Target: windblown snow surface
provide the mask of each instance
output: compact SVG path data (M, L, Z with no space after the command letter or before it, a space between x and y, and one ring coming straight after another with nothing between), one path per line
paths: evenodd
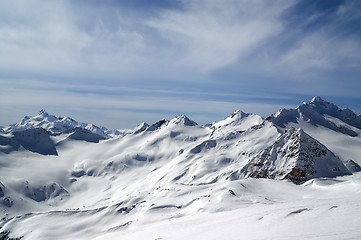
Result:
M8 127L0 131L0 239L153 239L357 239L361 239L361 124L361 117L353 114L351 110L344 110L316 96L310 103L304 104L295 109L283 110L265 119L259 116L236 111L224 120L205 126L200 126L182 114L170 120L162 120L151 125L144 123L122 135L108 137L84 130L78 123L77 137L70 137L76 132L67 128L55 133L43 126L50 126L45 120L39 128L33 124L21 129L13 130ZM58 154L43 154L40 143L50 142ZM40 134L29 134L22 132L30 129L42 129ZM61 119L43 112L37 117L43 119L45 114L50 120ZM17 136L19 134L26 137L27 149Z

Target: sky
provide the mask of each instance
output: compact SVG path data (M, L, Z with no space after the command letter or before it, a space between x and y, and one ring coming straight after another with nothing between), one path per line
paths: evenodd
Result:
M133 128L144 121L150 124L161 119L170 119L179 114L184 114L200 124L205 124L223 119L237 109L266 117L282 108L293 108L317 95L343 108L348 108L361 115L361 1L355 0L342 1L328 0L176 0L51 0L0 0L0 127L20 121L25 115L35 115L42 109L58 116L69 116L79 121L92 123L110 128Z

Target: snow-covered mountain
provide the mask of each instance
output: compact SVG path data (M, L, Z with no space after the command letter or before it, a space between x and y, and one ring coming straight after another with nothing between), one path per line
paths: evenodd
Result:
M45 155L57 155L56 147L55 144L50 137L52 136L48 131L42 128L32 128L21 131L17 131L6 134L0 134L0 152L9 153L23 149Z
M296 128L301 128L308 134L319 141L323 144L344 161L352 160L360 164L361 148L361 116L358 116L349 109L341 109L333 104L319 97L315 97L308 103L304 103L295 109L282 109L277 113L272 115L269 119L272 119L273 124L278 128L280 132L293 127Z
M341 109L333 104L324 100L319 97L314 97L309 104L304 103L295 109L282 109L272 117L273 122L280 128L286 128L289 123L296 123L300 124L303 122L316 126L322 126L333 130L354 137L359 135L351 127L361 129L361 116L358 116L349 109ZM339 121L337 123L335 119Z
M119 131L117 130L109 130L104 127L99 127L95 125L79 122L69 117L59 117L48 114L45 110L41 110L38 114L32 117L27 115L21 122L13 124L7 127L2 128L0 132L0 152L8 153L24 149L34 152L46 155L57 155L56 146L67 140L79 140L88 142L97 143L101 140L109 139L118 136L122 136L131 132L130 130Z
M267 178L288 179L297 184L306 182L308 180L317 177L333 177L351 174L351 173L340 159L333 154L332 152L319 142L307 134L301 129L297 129L291 128L278 138L276 142L258 154L249 161L246 166L240 170L242 176L247 177Z
M54 135L58 135L67 131L77 128L85 129L93 133L101 136L106 139L112 138L112 135L118 135L122 133L116 130L109 130L104 127L99 127L95 125L91 124L83 123L76 121L69 117L59 117L51 115L44 110L41 110L37 115L33 116L25 116L21 122L13 124L3 129L1 129L7 133L26 130L36 128L42 128Z
M309 103L305 103L294 109L285 109L265 119L257 115L237 110L225 119L202 127L183 114L168 120L161 120L151 125L142 123L133 130L122 133L120 137L113 137L105 128L79 123L69 118L56 117L43 112L34 117L27 117L19 123L4 128L0 135L0 210L3 215L0 225L0 238L7 239L21 237L28 239L227 239L285 239L293 238L332 239L356 239L361 237L358 221L361 217L361 166L361 132L360 117L348 109L343 110L317 96Z

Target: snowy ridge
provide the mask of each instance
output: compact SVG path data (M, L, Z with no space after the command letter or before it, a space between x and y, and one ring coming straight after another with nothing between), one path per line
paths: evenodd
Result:
M79 140L93 143L97 143L101 140L108 139L118 135L125 135L130 132L125 130L122 132L116 130L111 131L103 127L99 127L92 124L80 123L69 117L58 117L48 114L45 110L41 110L38 115L33 117L27 116L20 122L9 126L1 130L0 135L0 152L8 153L25 149L37 153L45 155L57 155L57 147L60 143L70 139L75 140Z
M132 134L137 134L144 131L145 130L149 127L149 124L148 124L144 122L143 122L137 126L133 131Z
M200 126L184 115L177 116L170 120L162 120L150 125L143 123L122 137L106 139L88 129L74 126L76 121L66 120L41 113L39 117L27 118L17 125L19 131L9 132L8 128L0 134L0 208L3 215L0 224L0 231L12 238L37 239L222 239L271 239L292 239L299 238L320 239L358 239L361 235L359 228L361 192L360 157L361 130L358 126L358 117L343 113L335 106L315 97L311 102L290 110L283 110L266 119L254 114L236 111L225 119L205 126ZM74 122L57 133L52 122ZM48 154L55 149L56 154Z
M254 125L259 124L262 122L262 118L259 116L254 114L246 113L243 112L239 110L236 110L236 111L226 118L225 119L218 122L212 124L213 127L218 128L230 126L234 126L241 125L243 129L247 129Z
M313 110L320 113L324 115L328 115L339 119L348 124L357 128L361 129L361 116L358 116L348 108L344 109L341 109L335 105L325 100L324 100L320 97L314 97L309 104ZM303 106L302 104L300 107Z
M180 115L174 118L169 122L172 124L181 124L185 126L194 126L198 125L197 123L189 119L187 116L183 115Z
M262 117L258 116L258 115L245 113L239 110L237 110L228 117L223 120L216 122L211 125L212 131L213 129L212 135L224 135L231 131L242 132L254 126L259 125L263 122L263 121Z
M309 135L323 144L340 158L344 162L351 160L361 165L361 116L358 116L349 109L341 109L335 105L319 97L315 97L308 103L303 103L295 109L283 109L268 118L281 133L290 128L301 128Z
M111 131L104 127L99 127L95 125L91 124L84 123L78 122L73 119L69 117L59 117L52 115L48 114L45 110L41 110L37 115L33 116L26 116L20 123L13 124L7 127L2 130L7 133L26 130L36 128L42 128L48 131L52 134L57 135L65 132L75 128L80 128L88 130L93 133L101 136L107 139L112 137L112 134L118 135L121 134L120 132L115 130Z
M278 112L272 116L272 120L277 126L281 128L285 128L288 122L298 123L302 120L307 122L315 126L323 126L338 132L349 135L349 136L356 137L358 134L349 127L345 126L338 126L333 122L328 119L327 116L331 117L336 118L349 125L356 128L361 129L361 117L358 116L349 109L341 109L333 104L324 100L319 97L314 97L309 104L304 103L295 109L283 109Z

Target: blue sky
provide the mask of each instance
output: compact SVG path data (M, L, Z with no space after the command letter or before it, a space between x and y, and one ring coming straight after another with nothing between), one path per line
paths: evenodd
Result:
M317 95L342 107L348 107L361 115L361 1L287 0L272 1L264 0L153 0L106 0L102 1L88 0L59 0L49 1L41 0L13 1L0 0L0 126L20 121L25 115L34 115L42 108L55 115L70 116L80 121L90 122L112 128L132 128L143 121L151 123L164 118L168 119L179 114L185 114L202 125L225 118L236 109L259 114L264 117L283 108L295 107Z

